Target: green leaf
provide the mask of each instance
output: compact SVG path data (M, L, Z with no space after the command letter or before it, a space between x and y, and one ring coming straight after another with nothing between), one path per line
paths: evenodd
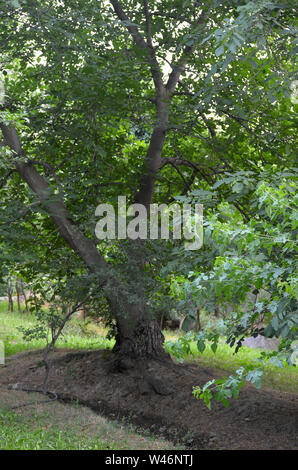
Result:
M206 348L205 341L201 339L200 338L197 342L197 347L199 352L202 353L203 353L203 352L205 349Z

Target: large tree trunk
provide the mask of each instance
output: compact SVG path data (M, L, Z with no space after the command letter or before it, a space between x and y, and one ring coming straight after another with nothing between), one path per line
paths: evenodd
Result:
M158 323L149 309L143 292L139 294L139 299L138 303L132 303L129 298L129 294L121 287L117 291L117 295L112 297L107 295L111 310L116 321L116 343L114 348L114 352L120 361L129 358L129 360L140 359L156 359L164 361L169 360L169 355L166 354L163 347L164 337ZM137 293L137 285L135 291Z
M157 321L153 318L151 312L141 303L133 305L128 304L124 298L118 306L113 302L112 308L120 308L121 316L118 312L116 342L113 351L113 358L111 364L111 370L132 375L139 389L141 394L147 394L156 393L162 395L168 395L172 393L163 379L163 374L160 372L162 367L169 367L171 363L170 355L166 353L163 347L164 337L159 326ZM127 309L128 315L123 314L123 306ZM113 314L116 318L117 311Z
M121 358L128 357L131 359L141 358L148 359L169 360L169 356L165 352L163 347L164 337L160 328L156 321L143 318L136 322L136 326L130 331L130 335L128 336L124 334L120 324L117 322L117 328L116 343L113 351Z

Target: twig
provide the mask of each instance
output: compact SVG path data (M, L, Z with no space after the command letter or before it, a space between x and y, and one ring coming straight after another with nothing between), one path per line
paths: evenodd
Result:
M0 188L1 190L3 186L4 187L7 182L9 177L14 173L17 172L15 169L13 169L9 171L4 178L0 184Z
M52 334L52 339L45 349L43 356L43 361L45 368L45 376L43 386L44 393L48 392L47 391L47 386L50 370L50 364L48 360L48 357L50 353L53 349L57 340L59 337L65 325L71 316L89 299L90 295L90 293L84 300L79 303L68 313L65 316L56 333L57 334Z
M41 393L53 397L49 399L36 402L31 402L23 404L12 406L8 408L12 410L21 408L22 407L31 406L33 405L47 403L55 401L58 399L57 394L54 392L41 390L39 389L33 389L20 386L18 383L8 387L8 390L14 390L19 391L30 392Z

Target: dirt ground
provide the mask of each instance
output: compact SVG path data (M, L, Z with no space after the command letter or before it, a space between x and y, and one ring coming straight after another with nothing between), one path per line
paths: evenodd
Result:
M257 390L252 386L246 386L238 400L231 400L229 408L225 408L222 404L214 402L212 410L208 410L204 403L192 396L192 386L202 385L211 379L221 377L226 374L193 364L174 364L169 367L162 363L153 361L143 365L143 377L133 369L128 368L122 372L111 371L112 352L108 351L72 352L65 350L60 350L54 353L48 389L57 394L60 401L69 402L74 400L113 420L124 418L141 429L145 429L174 443L182 443L192 449L293 449L298 450L298 395L268 390ZM7 366L0 369L0 388L12 386L17 383L24 387L40 389L44 375L44 367L39 364L42 358L41 351L32 351L15 355L7 360Z

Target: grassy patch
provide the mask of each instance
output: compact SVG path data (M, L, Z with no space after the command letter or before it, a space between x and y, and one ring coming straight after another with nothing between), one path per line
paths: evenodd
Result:
M77 432L69 429L62 430L56 427L48 429L39 417L39 424L32 427L33 421L26 422L21 416L16 416L13 412L9 412L4 410L0 411L0 448L3 450L54 450L101 450L110 448L114 449L114 443L107 444L99 440L78 438Z
M28 395L19 391L9 392L0 390L0 450L107 450L170 449L179 448L164 439L137 434L133 427L107 420L85 407L57 402L49 404L40 404L41 395L33 394ZM25 403L32 400L33 395L37 405L17 409L13 411L7 408L11 405L17 403Z
M241 347L239 351L235 355L235 346L231 347L225 343L224 339L220 339L216 353L213 352L210 344L206 344L206 348L201 354L198 350L195 343L191 343L191 354L185 355L184 359L189 362L196 362L200 365L233 373L238 369L243 366L254 364L259 357L262 350L258 349L252 349L245 347ZM298 369L296 366L280 368L272 364L267 364L263 376L263 385L277 390L298 393ZM166 332L165 336L167 341L176 341L179 337L179 333Z
M5 354L7 357L22 351L44 348L46 344L45 340L39 340L25 341L22 334L17 327L31 328L35 323L35 315L24 313L7 313L7 306L5 302L0 302L0 339L4 341L5 349ZM106 331L101 327L94 325L90 325L84 326L83 322L75 318L65 327L65 331L56 344L56 347L75 349L108 349L113 347L114 341L105 338Z

